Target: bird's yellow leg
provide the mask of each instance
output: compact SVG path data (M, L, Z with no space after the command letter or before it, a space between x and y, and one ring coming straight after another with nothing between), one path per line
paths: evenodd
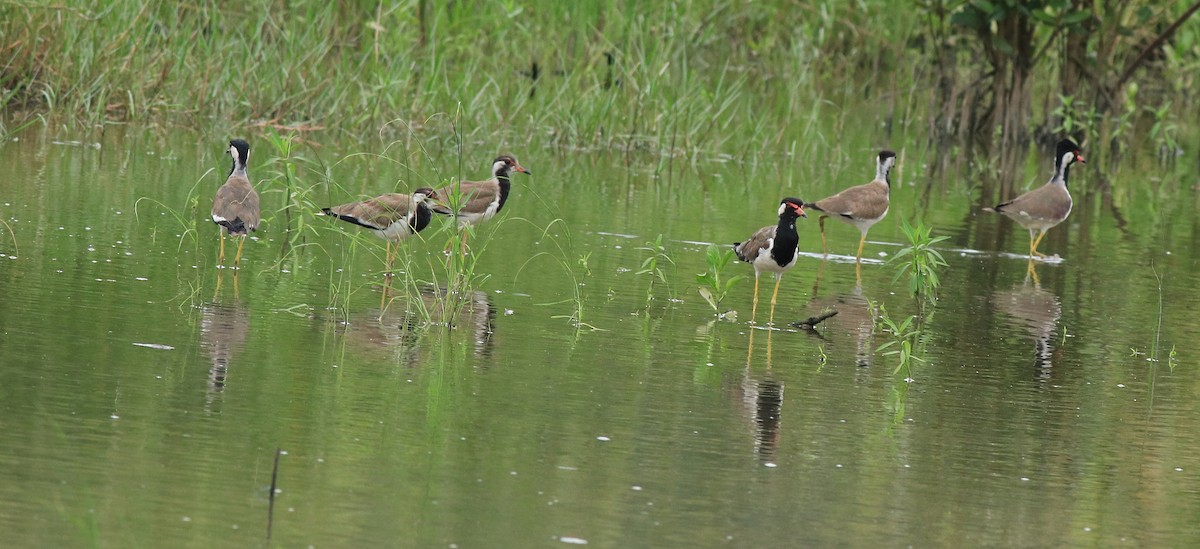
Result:
M828 256L828 251L827 246L826 237L824 229L824 222L828 216L823 215L820 216L818 221L822 240L823 254Z
M240 264L240 257L241 257L245 240L247 237L246 235L242 235L238 237L239 243L237 248L234 263L235 270Z
M752 309L752 313L751 324L755 324L756 313L758 301L759 281L759 274L757 270L755 273L755 282L753 302Z
M861 263L861 259L865 243L866 233L867 232L863 232L860 241L856 257L856 262Z
M1041 241L1044 237L1047 231L1043 229L1035 240L1032 241L1031 246L1031 255L1034 256L1043 258L1048 256L1037 251L1037 249ZM1031 233L1031 239L1032 237L1032 231Z
M385 273L384 271L385 278L390 278L392 275L392 270L394 258L394 254L391 239L385 241Z
M225 253L224 249L225 239L225 231L219 228L220 232L220 249L219 254L218 267L223 266L223 264Z
M776 306L778 290L780 285L781 277L781 273L776 273L775 278L776 281L771 301L771 307L769 321L768 325L773 326L774 324L773 320L775 307Z

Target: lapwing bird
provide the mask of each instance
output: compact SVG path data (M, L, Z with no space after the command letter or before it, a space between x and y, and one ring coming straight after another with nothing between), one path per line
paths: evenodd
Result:
M866 237L869 229L885 217L889 209L890 183L890 171L894 165L896 157L895 153L889 150L883 150L877 155L875 179L868 183L848 188L834 195L806 205L811 209L822 212L819 220L824 254L828 254L824 226L825 218L831 217L855 226L862 233L856 256L856 264L860 264Z
M321 215L329 216L368 229L377 236L387 241L385 260L386 271L390 277L393 260L401 241L421 231L429 225L432 215L428 200L437 198L435 192L432 188L419 188L411 195L399 193L389 193L362 201L349 203L322 209Z
M246 168L249 155L249 144L241 139L230 140L228 152L232 158L232 168L226 182L218 189L214 198L211 214L213 222L222 227L219 260L218 265L222 267L225 255L225 234L240 238L234 261L234 268L238 266L248 231L256 231L260 218L259 198L247 176Z
M1086 163L1079 146L1069 139L1064 139L1057 144L1055 159L1055 171L1050 181L1011 200L984 210L1000 213L1010 218L1029 231L1030 239L1029 258L1045 258L1044 254L1038 252L1037 247L1048 230L1065 220L1071 211L1073 202L1067 187L1069 168L1076 161Z
M510 172L517 172L532 174L519 164L516 158L510 155L500 155L494 159L492 170L492 178L484 181L463 181L457 184L447 186L436 191L437 202L431 208L437 213L455 217L460 228L470 225L476 225L491 218L503 208L511 191ZM465 253L466 237L464 232L462 244Z
M797 218L807 216L803 208L808 205L798 198L789 197L782 200L778 209L778 225L768 226L758 230L746 241L734 244L734 249L739 259L752 264L755 270L755 284L751 323L755 323L759 289L759 277L762 271L774 272L775 286L771 301L770 323L773 323L773 317L781 276L796 263L799 253L798 245L799 239L796 227Z

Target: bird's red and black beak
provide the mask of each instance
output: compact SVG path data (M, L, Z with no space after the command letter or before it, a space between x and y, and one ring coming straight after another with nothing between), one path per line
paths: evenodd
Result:
M798 204L791 204L794 210L798 216L802 217L807 218L807 216L804 210L802 205Z
M1081 163L1086 164L1086 160L1085 160L1083 155L1082 155L1081 151L1075 151L1075 160Z
M531 172L522 166L518 164L514 164L512 170L515 171L522 173L527 173L525 174L531 175Z

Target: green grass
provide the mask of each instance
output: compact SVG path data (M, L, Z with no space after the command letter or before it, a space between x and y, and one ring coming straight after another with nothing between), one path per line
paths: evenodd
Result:
M0 136L37 121L93 128L112 123L182 127L247 134L277 131L323 142L375 138L425 142L436 155L455 146L459 138L523 149L534 143L564 151L605 150L624 155L660 154L659 171L671 173L675 157L720 152L747 161L761 155L807 156L839 146L837 136L856 126L886 125L889 134L925 126L938 99L929 60L935 59L927 16L932 4L903 9L888 1L798 3L782 0L734 4L712 0L562 2L558 1L353 2L290 1L137 3L75 0L60 4L0 3L0 109L9 115L0 124ZM1188 119L1195 102L1169 99L1191 93L1185 83L1200 59L1191 30L1185 29L1163 64L1168 76L1152 80L1172 94L1140 115L1152 120L1126 141L1154 132L1155 141L1173 143L1175 119ZM1040 64L1035 93L1052 92L1058 77L1051 62ZM1078 102L1066 110L1052 102L1039 106L1041 119L1084 108ZM865 98L875 106L867 115L843 107ZM964 68L974 67L966 36L958 53ZM831 134L814 124L818 117L835 119Z
M908 289L910 296L922 298L925 302L934 303L937 298L937 290L940 286L939 269L947 265L940 252L932 247L950 237L945 236L931 237L932 228L926 226L920 221L914 226L906 220L902 220L901 229L907 240L908 244L888 260L896 264L896 274L894 280L898 280L906 274L909 276Z
M740 275L729 277L723 277L724 270L736 255L729 246L721 246L713 244L708 247L705 256L707 267L705 272L696 276L696 281L700 284L698 291L702 297L710 306L719 318L724 318L729 311L721 311L721 304L728 295L733 286L746 276Z

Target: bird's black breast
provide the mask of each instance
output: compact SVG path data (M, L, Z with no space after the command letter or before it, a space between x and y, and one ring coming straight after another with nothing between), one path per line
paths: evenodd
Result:
M498 177L499 193L499 200L497 206L496 213L499 213L504 206L511 188L511 181L506 177Z
M416 212L410 224L410 228L413 234L419 232L428 226L431 220L432 213L428 205L422 202L416 206Z
M794 221L785 226L782 222L776 233L771 252L772 259L781 267L785 267L794 260L798 247L799 240Z

